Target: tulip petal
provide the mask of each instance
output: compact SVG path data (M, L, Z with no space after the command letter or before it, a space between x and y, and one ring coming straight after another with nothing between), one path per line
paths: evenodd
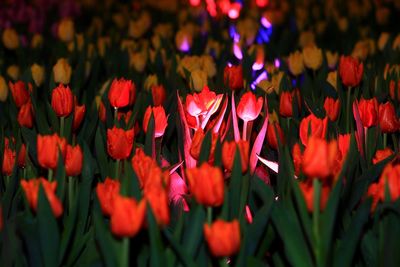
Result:
M183 160L178 163L170 167L169 170L170 175L171 175L182 165L184 161Z
M250 156L249 164L250 166L250 173L254 173L257 163L258 159L257 154L259 154L261 150L267 131L269 118L267 98L265 96L265 105L264 107L266 116L263 123L262 127L256 138L255 142L254 142Z
M279 164L276 162L270 161L258 155L256 155L259 160L266 166L276 173L278 173L279 169Z
M212 115L217 111L221 103L223 96L223 94L219 94L211 107L207 112L207 113L205 117L202 122L201 127L204 131L204 129L208 122L211 116Z
M237 118L236 107L234 96L234 92L232 92L231 104L232 106L232 116L233 122L234 134L234 138L237 143L240 139L240 133L239 131Z
M179 96L179 91L177 91L178 106L178 110L181 120L181 125L183 129L184 149L184 155L187 169L188 168L192 168L196 166L196 161L190 154L190 150L192 142L192 140L189 127L186 118L183 106L181 100Z
M360 117L358 106L358 102L356 99L353 103L353 112L356 123L357 131L356 138L358 146L358 148L362 156L364 157L363 143L364 137L364 131Z
M213 133L217 134L219 131L222 124L227 107L228 103L228 98L225 98L220 114L218 116L217 121L213 128Z

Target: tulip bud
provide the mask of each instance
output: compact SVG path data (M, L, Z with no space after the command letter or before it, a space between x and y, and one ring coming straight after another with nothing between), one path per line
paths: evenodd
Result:
M205 239L212 254L216 257L226 257L235 254L239 251L241 239L240 234L240 227L239 223L236 219L231 222L226 222L219 219L210 225L205 223L203 229Z
M114 126L112 129L107 129L107 151L110 156L114 159L119 160L127 159L129 156L132 150L134 139L134 131L133 129L125 131Z
M320 68L322 64L322 53L321 49L320 49L315 46L308 46L303 49L303 53L304 65L309 68L315 71L316 70Z
M5 28L7 29L4 29L2 36L3 45L8 49L13 50L17 49L19 46L19 38L18 34L14 29L10 28Z
M82 170L83 160L83 154L81 149L79 145L77 145L74 147L67 145L66 150L65 161L65 167L66 175L69 176L76 176L80 174Z
M64 157L66 150L67 142L65 138L60 138L57 134L49 135L43 135L43 136L39 134L37 137L37 155L39 164L42 168L53 169L57 168L59 154L61 153L61 156Z
M143 121L143 129L146 134L148 126L150 120L151 114L153 114L155 123L154 132L155 138L163 136L166 128L168 124L167 121L167 116L166 116L164 108L161 106L153 107L149 106L146 110Z
M36 85L36 86L40 87L42 84L44 80L44 75L45 75L43 67L35 63L31 67L31 71L32 77Z
M59 86L52 90L51 104L52 108L57 116L60 117L65 117L69 116L72 112L74 105L74 98L73 94L71 90L67 85L66 88L63 84L59 84Z
M75 104L74 111L73 125L72 126L73 131L76 131L80 126L84 118L86 111L86 107L87 106L83 105L78 106L80 105Z
M21 127L33 128L34 117L33 108L32 104L30 100L28 100L28 102L22 105L18 113L17 120Z
M3 76L0 75L0 102L5 102L7 99L8 93L8 89L7 84Z
M119 79L114 79L111 85L110 89L108 93L108 98L111 106L115 108L122 108L133 104L135 99L136 89L135 85L134 84L131 80L126 80L123 78Z
M34 34L31 40L31 48L35 49L38 48L43 45L43 39L42 35L38 34Z
M149 188L145 189L144 194L144 196L146 200L149 204L156 219L158 225L162 226L164 225L168 225L170 220L170 215L168 201L168 196L167 191L158 187L154 188Z
M16 156L16 152L13 150L11 148L9 142L11 141L7 138L5 138L4 146L4 150L2 160L2 174L6 176L10 176L12 174L15 164Z
M65 42L69 42L73 41L75 31L74 30L74 22L69 18L64 18L59 24L57 30L58 36L61 41Z
M256 119L260 113L263 106L263 98L261 97L256 98L256 96L251 92L246 92L241 98L238 105L237 110L237 115L243 120L247 122L252 121Z
M20 68L16 65L10 65L7 69L7 75L11 77L14 81L18 80L20 75Z
M226 141L224 142L222 146L222 161L224 168L230 171L232 171L235 156L236 152L236 147L240 148L239 149L241 161L242 173L246 172L248 168L249 156L249 151L250 147L248 141L240 140L239 142L231 141L232 142Z
M378 123L378 103L376 98L371 98L373 99L366 100L363 98L359 101L358 110L359 108L360 117L363 127L368 127L376 126Z
M337 120L340 109L340 101L341 100L337 99L336 100L330 97L327 97L324 102L324 107L326 114L331 121L335 121Z
M56 64L53 66L54 82L57 83L68 84L70 81L72 69L68 62L65 58L61 58L59 59L58 59Z
M197 92L201 92L204 87L207 86L207 73L204 71L200 69L195 69L197 70L192 71L190 75L190 83L191 89Z
M108 177L107 177L104 182L102 182L98 183L96 189L97 197L100 203L101 211L102 209L103 214L108 216L112 214L114 201L115 196L119 195L120 189L120 183L118 180L114 180Z
M343 55L340 59L339 70L339 74L342 81L345 86L349 87L353 87L357 86L361 82L363 73L363 63L359 63L357 59L350 57L343 57Z
M307 143L309 138L309 134L312 136L319 138L325 138L327 130L328 116L323 119L321 119L317 118L314 114L310 114L310 115L304 118L300 123L300 138L303 145L307 145ZM309 133L309 128L312 131Z
M166 91L163 85L153 85L151 88L152 97L154 106L159 106L163 104L166 98Z
M290 54L288 59L288 63L289 71L295 76L297 76L304 72L303 54L298 51L295 52Z
M19 108L23 105L29 101L30 97L29 92L26 87L25 83L21 81L19 81L15 83L14 84L10 82L9 83L9 87L14 101L17 108ZM28 84L28 86L30 90L32 89L30 84Z
M243 72L242 65L237 65L239 66L226 66L224 70L224 82L230 89L235 91L239 90L244 87L243 86Z
M339 58L339 54L336 52L334 53L330 51L326 51L326 55L328 66L331 69L335 69L336 66Z

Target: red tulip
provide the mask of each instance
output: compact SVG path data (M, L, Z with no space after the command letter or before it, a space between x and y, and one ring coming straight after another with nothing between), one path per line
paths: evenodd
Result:
M6 176L10 176L12 174L14 166L15 166L16 154L16 152L10 148L10 142L8 138L5 138L4 141L4 149L3 156L2 161L3 159L2 166L2 174Z
M57 134L49 135L45 135L43 136L39 134L37 137L37 154L39 165L44 168L53 169L57 168L58 161L59 151L64 158L66 151L67 142L65 138L60 138Z
M163 189L158 187L152 188L151 187L144 190L144 197L149 204L156 219L158 225L168 225L170 220L170 214L168 202L169 202L168 197L168 193Z
M345 159L346 155L347 157L348 150L350 146L350 144L351 134L349 133L347 134L339 134L338 137L338 147L342 157L342 159Z
M359 102L358 109L359 107L360 118L363 125L363 127L368 127L376 126L378 123L378 103L375 97L371 99L367 100L366 101L363 97Z
M136 90L135 86L132 82L131 80L126 80L123 78L119 79L114 79L112 83L108 94L108 98L111 106L115 108L122 108L133 104L134 102Z
M310 114L310 115L303 119L302 120L300 124L300 137L301 141L305 146L306 144L307 146L309 126L311 130L309 134L315 137L324 138L325 138L326 132L327 132L327 128L328 118L326 117L322 119L317 118L314 114Z
M22 105L18 113L17 120L20 125L20 126L30 128L34 127L33 126L34 116L33 112L33 108L32 104L30 100L29 100L24 104Z
M359 63L359 62L356 58L350 57L351 56L347 57L342 56L340 59L339 68L339 74L344 85L348 87L353 87L357 86L361 82L363 73L363 63Z
M82 170L83 160L83 154L81 149L79 145L77 145L74 147L67 145L66 151L65 162L65 167L66 175L69 176L76 176L80 174Z
M187 95L185 104L186 108L186 110L191 116L196 117L200 115L204 115L210 110L217 98L217 96L215 92L209 90L209 89L206 85L199 94L196 93Z
M166 91L163 85L153 85L151 88L152 97L154 106L159 106L163 104L166 98Z
M196 131L193 137L192 142L190 149L190 153L193 158L197 160L199 159L202 145L205 137L205 133L201 127L196 130ZM211 134L211 147L209 153L209 161L210 163L214 162L214 160L216 144L218 140L218 134L212 133Z
M272 122L268 123L267 132L267 140L270 147L276 150L278 149L278 139L276 133L278 133L279 139L282 145L283 144L285 143L284 135L282 130L278 122Z
M76 104L74 108L74 114L73 123L72 127L73 131L76 131L80 126L84 118L86 111L86 106L84 105L78 105Z
M304 182L299 183L299 186L304 198L305 202L306 202L306 206L309 212L313 212L314 200L314 191L313 184L308 181ZM328 185L323 184L321 189L320 196L320 210L324 210L328 201L329 198L330 188Z
M292 150L292 154L294 166L295 175L299 176L300 174L303 159L302 158L302 152L299 144L297 143L295 143Z
M393 105L389 102L384 103L386 104L380 104L379 107L379 124L382 132L385 133L393 133L399 131L400 127L400 123L396 115L395 109Z
M373 159L372 160L373 164L376 164L385 159L389 157L394 153L391 149L387 147L387 148L381 150L377 150L375 154Z
M242 171L243 173L247 171L248 167L249 157L249 141L240 140L236 143L235 141L225 141L222 146L222 161L224 168L230 171L232 171L237 146L239 148L241 163Z
M239 251L241 241L240 232L240 227L239 223L236 219L231 222L222 221L218 219L210 225L205 223L203 229L205 239L212 254L216 257L226 257L235 254Z
M326 114L331 121L335 121L337 120L341 105L339 99L334 100L333 98L327 97L324 102L324 107Z
M258 97L256 100L256 96L251 92L246 92L241 98L237 108L237 115L243 120L247 122L252 121L256 119L260 113L263 106L263 101L262 97Z
M72 113L74 106L74 98L73 94L71 90L67 85L66 88L63 84L59 84L59 86L52 91L51 105L54 111L58 117L64 117L68 116Z
M26 163L26 155L27 157L26 150L26 146L25 144L21 144L20 150L19 151L17 160L19 168L20 167L25 167Z
M295 90L291 92L287 91L282 91L281 95L280 96L279 114L284 117L292 117L293 115L293 97L296 97L297 102L297 106L300 106L301 102L300 95L299 91L296 89Z
M143 124L143 128L144 132L148 132L147 131L148 124L150 120L151 114L153 114L154 118L155 125L154 134L156 138L159 137L163 136L166 128L168 124L167 121L167 116L166 116L164 108L161 106L153 107L153 109L150 105L146 110L144 117Z
M389 91L390 97L394 100L400 101L400 80L397 81L397 85L396 87L396 82L393 80L391 80L389 84Z
M118 180L114 180L108 177L107 177L103 183L98 183L96 189L97 196L102 210L103 214L107 215L111 215L114 209L113 205L115 196L119 195L120 189L120 183Z
M13 84L14 83L9 82L9 87L11 92L16 106L19 108L28 101L30 97L29 92L30 91L32 91L32 87L30 83L28 84L29 90L27 89L25 83L21 81L17 81L17 82Z
M240 89L243 88L243 70L242 65L237 65L239 66L226 66L224 70L224 82L230 89L235 91Z
M157 164L151 157L147 156L141 148L137 148L134 156L132 157L131 161L132 167L136 174L138 178L140 185L141 189L142 188L146 182L149 171L152 167L152 165L156 165Z
M134 131L133 129L125 131L125 130L118 128L117 129L115 125L112 129L107 129L107 151L110 156L114 159L119 160L127 159L129 156L132 150L134 139Z
M63 213L63 209L62 204L59 198L55 195L57 185L57 181L50 182L45 179L41 177L36 179L26 180L21 180L21 185L23 189L29 204L31 208L35 211L37 210L39 193L39 187L41 183L43 189L52 209L52 211L55 217L59 217Z

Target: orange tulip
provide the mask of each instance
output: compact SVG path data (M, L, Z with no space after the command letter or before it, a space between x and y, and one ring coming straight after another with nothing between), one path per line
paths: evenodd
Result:
M310 114L310 115L301 120L300 127L300 136L301 142L305 145L307 145L307 143L309 136L308 137L309 126L311 126L311 128L310 135L315 137L324 138L325 138L326 132L327 132L327 128L328 118L326 117L322 119L317 118L314 114Z
M263 101L262 97L258 97L256 100L256 96L251 92L246 92L241 98L237 108L237 115L243 120L247 122L252 121L256 119L260 113L263 106Z
M337 120L341 105L339 99L334 100L333 98L327 97L324 102L324 108L327 116L331 121L335 121Z
M227 170L232 171L235 155L237 146L239 149L240 154L242 171L243 173L247 171L248 167L249 157L249 141L240 140L236 143L235 141L225 141L222 146L222 161L223 165Z
M115 196L119 195L120 189L120 183L118 180L114 180L108 177L107 177L103 183L99 183L97 184L96 191L103 214L107 215L111 215L114 209L114 200Z
M45 135L43 136L39 134L37 137L37 153L39 165L44 168L50 169L54 169L57 167L59 151L64 158L66 151L67 142L65 138L60 138L57 134L49 135Z
M111 215L111 230L113 234L119 237L133 237L138 233L142 226L144 219L145 212L146 208L144 200L139 202L139 203L133 198L126 197L116 194L113 200L113 207Z
M127 159L132 151L134 139L134 131L133 129L125 131L125 130L118 128L117 129L115 125L112 129L107 129L107 151L110 156L114 159L119 160Z
M26 180L21 180L21 185L23 189L29 204L31 208L35 211L37 210L38 202L39 188L40 184L42 185L46 196L49 202L55 217L59 217L63 213L63 209L62 204L58 197L55 195L57 185L57 181L50 182L45 179L41 177L36 179Z
M212 254L216 257L225 257L230 256L236 254L239 250L241 241L240 232L240 226L238 220L234 219L232 222L228 222L221 220L217 220L210 225L205 223L203 228L204 236L207 242L209 248Z
M205 162L199 167L186 169L186 173L188 181L190 186L190 190L198 203L208 206L214 206L214 207L222 205L224 197L224 180L223 175L221 169L217 167L213 167L206 162Z
M79 145L77 145L74 147L67 145L66 151L65 162L65 167L66 175L69 176L76 176L80 174L82 170L83 160L83 154L81 149Z
M123 78L119 79L114 79L112 83L108 94L108 98L111 106L115 108L122 108L133 104L134 102L136 91L135 85L130 80L126 80Z
M59 84L59 86L52 91L51 104L52 107L54 111L58 117L64 117L68 116L72 113L74 106L74 98L73 94L71 90L67 85L66 88L63 84Z
M143 121L143 128L144 132L147 132L147 128L150 120L151 114L153 113L155 125L154 134L156 138L159 137L163 136L166 128L168 124L167 121L167 116L166 116L164 108L161 106L153 107L153 109L150 105L146 110Z

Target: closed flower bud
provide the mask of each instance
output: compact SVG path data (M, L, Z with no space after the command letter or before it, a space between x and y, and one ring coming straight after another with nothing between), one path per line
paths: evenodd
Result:
M303 58L303 54L298 51L295 52L290 54L288 58L288 63L289 71L295 76L297 76L304 72L304 65Z
M337 120L340 109L340 101L341 100L337 99L336 100L330 97L327 97L324 102L324 107L326 114L331 121L335 121Z
M69 18L63 18L65 19L61 20L58 26L57 31L58 36L61 41L65 42L69 42L73 41L74 36L75 32L74 27L74 22Z
M114 159L119 160L127 159L129 156L132 150L134 139L134 131L133 129L125 131L125 130L117 128L115 126L111 129L107 129L107 151L110 156Z
M359 108L360 117L363 127L370 127L378 125L378 103L376 98L374 98L367 100L363 98L359 101L358 110Z
M7 84L3 76L0 75L0 102L5 102L7 98L8 94L8 89Z
M82 170L83 160L83 154L81 149L79 145L74 146L67 145L65 157L65 167L66 175L69 176L76 176L80 174Z
M212 254L216 257L224 257L231 256L235 254L239 251L240 247L241 240L240 233L240 227L239 223L236 219L231 222L228 222L218 219L210 225L205 223L203 229L205 239Z
M166 98L166 91L163 85L153 85L151 88L152 97L154 106L158 106L163 105L164 102Z
M7 69L7 75L11 77L13 79L11 80L17 81L19 79L20 75L20 68L16 65L10 65Z
M186 173L190 188L190 190L197 202L203 205L216 207L222 205L224 198L224 180L223 175L221 169L217 167L213 167L206 162L205 162L199 167L186 169Z
M99 201L101 209L104 215L109 216L111 215L114 209L113 205L115 196L119 195L120 189L120 183L118 180L114 180L108 177L107 177L104 182L100 183L98 183L96 189L97 197Z
M142 73L145 69L148 59L148 55L145 50L140 52L134 52L130 53L130 66L132 66L137 72Z
M54 82L57 83L68 84L70 81L72 69L68 62L65 58L61 58L59 59L58 59L56 64L53 66Z
M25 144L21 144L21 145L18 155L17 160L18 166L22 168L26 166L26 155L27 157L26 150L26 146Z
M73 131L76 131L80 126L84 118L86 111L86 107L83 103L83 105L79 105L75 104L74 111L73 125L72 126Z
M379 107L379 125L383 133L392 133L396 132L400 130L400 123L398 118L397 118L394 106L389 102L384 103L386 104L380 104Z
M336 66L338 62L339 58L339 54L336 52L326 51L326 56L328 67L331 69L335 69Z
M325 138L327 130L328 118L326 117L322 119L317 118L314 114L310 114L310 115L303 119L300 123L300 138L303 145L307 145L309 135L312 136L319 138ZM309 134L309 129L310 129L310 133Z
M358 63L360 62L356 59L352 57L346 57L342 56L340 59L339 68L339 74L342 81L345 86L350 87L354 87L360 84L363 74L363 63Z
M28 102L21 106L21 107L18 113L17 120L21 127L22 126L23 127L32 128L33 126L34 119L33 108L32 104L30 100L28 100Z
M114 198L113 203L113 207L111 215L111 230L113 234L119 237L132 237L136 235L142 227L144 220L146 208L146 203L143 201L137 202L134 198L122 196L118 194Z
M229 89L235 91L239 90L244 87L243 82L243 70L242 65L237 65L239 66L226 66L224 70L224 81L225 85L229 87Z
M19 108L23 105L28 102L30 98L29 91L33 90L30 84L28 84L29 90L27 89L25 83L21 81L17 81L17 82L13 84L14 83L9 82L9 87L14 100L16 106Z
M52 108L57 116L60 117L65 117L69 116L72 112L74 107L74 98L73 94L71 90L67 85L66 88L63 84L59 84L59 86L52 90L51 104Z
M37 137L37 155L39 164L42 168L53 169L57 168L59 154L61 153L61 156L64 157L66 152L67 141L63 138L60 138L57 134L49 135L43 135L43 136L39 134Z
M30 207L35 211L37 211L38 204L39 198L39 189L40 185L43 187L44 191L52 210L54 216L57 217L61 216L63 212L62 204L59 198L57 197L56 193L57 181L50 182L45 179L41 177L40 178L28 180L21 180L21 187L22 187Z
M37 64L33 64L30 69L31 71L32 77L36 85L36 86L40 87L43 83L45 76L45 72L43 67Z
M326 80L336 91L337 89L337 71L332 71L328 73L327 80Z
M195 69L197 70L192 71L190 75L190 85L192 89L193 90L197 92L201 92L206 85L207 87L207 73L204 71L200 69Z
M322 64L323 56L322 58L322 53L321 49L320 49L315 46L308 46L303 49L303 53L304 65L309 68L313 70L316 70L320 68Z
M12 174L16 159L16 153L12 148L11 150L10 141L8 138L5 138L4 146L4 150L2 160L2 174L6 176L10 176Z
M237 146L239 149L241 161L242 172L244 173L246 172L248 168L249 156L249 151L250 147L249 145L249 141L240 140L236 143L235 141L225 141L222 146L222 161L224 168L232 172L236 151Z
M31 48L35 49L38 48L43 45L43 36L40 34L34 34L31 40Z
M13 50L17 49L19 46L19 38L18 34L14 29L10 28L5 28L7 29L4 29L2 36L3 45L8 49Z
M152 169L152 166L157 164L151 157L147 156L141 148L137 148L135 154L132 158L131 161L132 167L136 174L138 178L140 187L143 188L150 170Z
M292 117L293 115L293 98L296 97L297 97L297 106L301 105L300 104L300 94L298 90L295 90L291 92L287 91L282 91L281 95L280 96L279 110L279 114L284 117Z
M237 115L243 120L247 122L252 121L256 119L260 113L263 106L263 101L262 97L258 97L256 100L256 95L251 92L246 92L241 98L237 108Z
M149 106L146 110L143 121L143 129L146 134L148 126L150 119L152 113L154 117L155 126L154 129L154 134L155 138L163 136L166 128L168 124L167 121L167 116L166 116L164 108L161 106L153 107Z
M126 80L123 78L119 79L114 79L111 85L110 89L108 93L108 98L111 106L115 108L122 108L133 104L135 99L136 90L135 86L131 80Z

